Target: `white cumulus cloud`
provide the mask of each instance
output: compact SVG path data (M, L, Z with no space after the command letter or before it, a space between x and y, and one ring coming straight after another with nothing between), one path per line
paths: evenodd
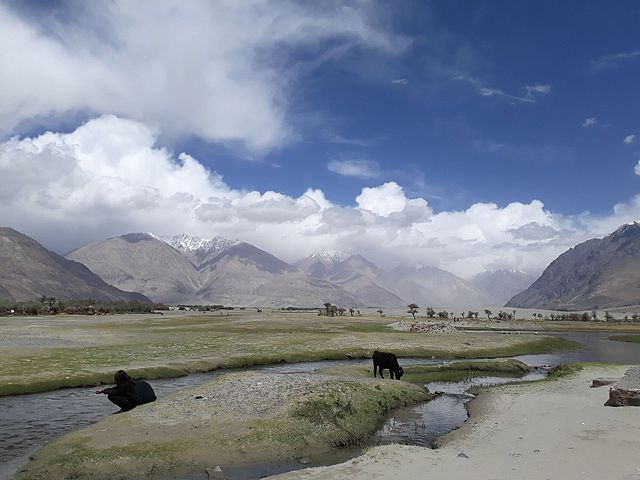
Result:
M391 54L403 48L404 40L378 27L373 6L363 3L317 5L312 2L278 1L178 1L138 2L116 0L93 2L90 7L79 3L68 9L63 24L58 15L22 15L0 2L0 64L6 66L0 78L2 105L0 112L0 136L13 132L26 122L78 113L115 114L160 127L164 136L196 136L208 141L238 146L253 152L265 151L287 142L294 128L288 118L289 107L286 92L311 66L299 65L289 53L311 48L318 58L335 59L354 46Z
M584 120L582 124L583 127L589 127L597 124L598 123L598 119L595 117L589 117Z
M0 217L3 223L34 237L56 251L64 252L90 242L129 232L150 231L160 234L186 233L203 237L221 235L250 242L290 262L323 247L361 253L383 267L391 267L400 262L439 266L466 277L490 267L507 266L539 271L566 249L591 237L605 235L621 224L640 218L640 195L614 206L609 215L595 216L587 213L570 216L548 212L541 201L513 202L502 206L492 203L476 203L463 210L434 212L424 198L411 196L395 181L363 188L352 206L339 205L327 199L322 189L310 188L297 197L274 191L247 191L230 187L218 173L209 170L187 153L176 154L156 146L158 130L139 122L107 115L92 120L69 133L48 132L33 138L12 138L0 144ZM640 160L635 171L640 175Z
M356 202L360 208L371 212L377 215L387 217L392 213L401 212L407 204L408 200L404 193L404 190L396 182L387 182L380 186L370 188L368 187L363 189L361 194L356 197Z
M631 135L627 135L624 139L624 143L627 144L631 144L635 143L636 139L636 135L632 134Z

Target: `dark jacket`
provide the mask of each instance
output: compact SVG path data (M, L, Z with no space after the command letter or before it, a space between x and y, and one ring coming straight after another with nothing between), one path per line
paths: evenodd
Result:
M143 380L136 380L134 383L134 396L137 404L140 405L152 402L156 400L156 396L154 391L150 384Z
M156 400L156 396L154 391L150 384L143 380L135 380L130 383L125 385L117 385L114 387L103 389L103 393L127 398L135 405L140 405L152 402Z

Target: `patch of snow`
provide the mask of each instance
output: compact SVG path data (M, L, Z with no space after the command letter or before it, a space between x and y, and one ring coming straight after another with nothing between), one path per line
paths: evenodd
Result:
M182 253L197 255L217 254L231 247L240 243L238 240L230 240L220 236L216 236L210 239L205 239L195 236L191 236L184 233L172 236L158 235L150 233L150 235L170 245Z
M310 255L310 258L320 261L326 265L336 264L342 262L352 255L344 251L329 249L324 250L318 250L314 252Z

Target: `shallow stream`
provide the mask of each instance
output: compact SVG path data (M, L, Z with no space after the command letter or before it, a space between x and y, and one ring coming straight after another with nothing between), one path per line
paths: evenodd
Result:
M9 479L33 452L49 441L67 432L96 422L114 412L117 408L109 403L104 396L96 396L94 388L73 388L28 395L0 397L0 479ZM471 386L496 384L515 381L513 377L478 377L456 382L433 382L426 385L432 392L445 392L431 401L414 406L397 409L390 414L381 429L372 438L369 444L392 443L404 443L428 446L436 439L461 425L468 418L466 404L474 397L466 392ZM632 364L640 364L640 344L609 341L607 333L562 333L557 335L582 344L583 348L571 352L513 357L531 366L542 367L531 373L517 379L517 381L537 380L544 377L549 367L568 362L587 361ZM314 459L302 459L300 464L258 465L225 471L227 478L257 478L310 465L333 464L357 455L360 449L341 449ZM308 373L328 366L365 364L369 367L371 360L359 360L309 362L253 367L252 369L271 372L275 374ZM218 371L170 379L155 380L151 382L158 396L199 385L226 372ZM445 360L411 359L402 358L401 364L443 364ZM203 474L193 478L207 477Z

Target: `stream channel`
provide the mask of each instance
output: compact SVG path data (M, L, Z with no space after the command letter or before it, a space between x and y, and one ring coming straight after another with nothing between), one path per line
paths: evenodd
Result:
M0 479L10 479L37 449L62 434L96 422L113 413L116 407L94 395L95 387L66 389L27 395L0 397ZM515 381L513 377L477 377L456 382L433 382L425 385L430 392L444 392L431 401L394 410L388 415L384 424L372 437L367 446L388 443L399 443L429 446L439 437L460 426L468 417L466 405L474 396L465 392L472 386L491 385ZM555 333L545 332L580 343L582 347L574 351L551 354L529 355L512 357L538 369L516 380L521 381L537 380L545 377L549 368L559 364L581 361L627 364L640 364L640 344L611 341L607 338L611 333ZM359 454L364 446L335 449L327 454L298 463L245 466L224 471L227 479L246 479L257 478L309 466L340 463ZM267 371L276 374L307 373L329 366L362 364L370 366L371 360L356 360L307 362L253 367L239 370ZM184 377L155 380L151 382L159 398L173 392L199 385L226 373L225 369L212 372L188 375ZM451 360L408 358L401 358L401 365L424 364L444 364ZM203 473L197 476L180 477L185 480L207 478Z

